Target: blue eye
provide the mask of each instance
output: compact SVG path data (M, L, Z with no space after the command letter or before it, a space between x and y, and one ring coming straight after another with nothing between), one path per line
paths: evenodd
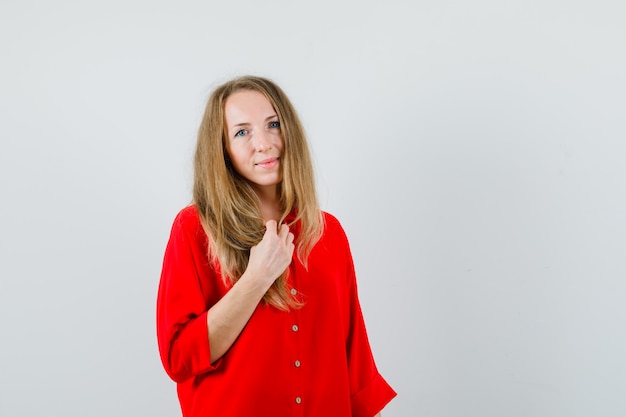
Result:
M235 133L235 137L241 137L245 136L248 132L247 130L243 129L241 129Z
M270 128L280 128L280 122L278 121L272 121L274 122L270 122L269 125Z

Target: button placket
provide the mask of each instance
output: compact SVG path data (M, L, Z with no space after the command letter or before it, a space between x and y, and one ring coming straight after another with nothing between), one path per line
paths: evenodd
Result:
M305 384L303 380L302 365L301 360L304 359L302 355L302 341L300 336L301 316L302 313L300 308L296 308L290 311L289 318L290 322L286 323L288 328L284 330L291 334L287 337L293 342L289 356L284 359L290 361L286 364L291 368L290 372L293 376L292 393L292 407L293 417L304 417L306 400ZM297 269L297 263L293 262L290 267L295 269L289 275L289 294L296 300L301 301L301 292L299 286Z
M296 309L293 313L292 317L291 330L292 335L295 339L294 340L295 351L292 353L296 354L292 358L292 363L295 380L294 389L294 406L299 410L296 415L300 416L305 411L302 404L303 400L303 392L301 364L301 353L300 322L300 310ZM298 296L298 290L292 287L289 291L292 296Z

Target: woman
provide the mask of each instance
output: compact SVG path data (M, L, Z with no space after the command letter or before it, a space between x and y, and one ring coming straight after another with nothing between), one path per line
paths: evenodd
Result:
M281 89L271 81L260 77L241 77L221 85L210 96L199 131L195 158L193 204L181 211L175 219L165 253L157 303L157 330L160 353L166 372L177 384L183 416L276 416L374 417L396 394L377 371L371 352L358 299L354 269L347 238L338 221L328 213L321 212L316 198L312 164L302 126L292 105Z

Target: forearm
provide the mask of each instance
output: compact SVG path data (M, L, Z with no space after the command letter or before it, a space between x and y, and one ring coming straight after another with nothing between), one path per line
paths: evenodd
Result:
M209 339L211 363L215 362L227 352L240 334L255 310L258 304L267 290L266 286L245 273L234 285L219 302L209 309L207 320Z
M293 240L294 236L284 224L277 228L276 220L271 220L266 223L266 231L263 238L259 244L251 248L249 261L246 270L240 278L219 302L209 309L207 316L211 363L213 363L224 355L235 341L249 320L263 296L273 283L286 269L291 261L294 248Z

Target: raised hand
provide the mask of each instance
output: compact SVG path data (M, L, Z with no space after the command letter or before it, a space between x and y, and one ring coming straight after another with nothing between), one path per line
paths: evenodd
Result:
M289 265L291 261L294 249L294 236L289 230L288 226L283 224L278 228L276 220L269 220L266 224L266 231L260 243L251 248L248 266L246 272L251 276L263 283L266 288L269 288L272 284L286 269Z

